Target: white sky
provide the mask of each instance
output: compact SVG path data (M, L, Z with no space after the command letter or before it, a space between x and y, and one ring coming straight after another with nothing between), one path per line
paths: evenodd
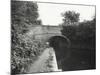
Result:
M63 16L62 18L61 13L64 13L66 11L70 11L68 10L73 11L80 13L80 21L89 20L90 20L94 17L92 16L95 16L95 7L94 6L90 6L76 5L58 4L44 3L38 3L38 8L39 12L38 10L39 14L39 19L41 19L44 26L45 25L57 25L62 23L62 20ZM46 2L51 2L49 1L54 2L56 2L61 3L59 2L64 3L70 3L75 4L79 3L80 4L90 4L90 5L95 3L95 0L77 0L79 1L73 0L67 0L69 1L65 0L19 0L22 1L34 1L32 2L36 1L39 2L37 1L43 2L41 1Z
M39 12L38 10L40 16L39 19L41 19L44 26L45 25L57 25L62 23L62 20L63 16L62 18L61 13L64 13L66 11L70 11L68 10L73 11L80 13L80 21L89 20L91 20L95 14L95 7L93 6L88 6L76 5L58 4L44 3L38 3L38 8Z

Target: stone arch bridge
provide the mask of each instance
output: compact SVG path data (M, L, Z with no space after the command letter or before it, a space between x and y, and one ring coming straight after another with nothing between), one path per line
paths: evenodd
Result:
M28 35L29 36L30 36L35 39L37 40L41 40L45 42L48 42L49 44L49 46L53 47L55 50L58 50L58 48L62 50L62 46L64 49L64 47L69 47L70 43L70 40L66 37L64 35L63 36L61 32L62 28L61 26L54 26L40 25L36 25L32 27L31 27L29 32ZM67 49L68 48L66 48L66 49ZM59 51L57 51L57 52L58 52ZM62 52L62 54L63 54L63 53Z
M62 50L61 51L60 53L63 52L62 49L63 48L65 47L67 49L64 50L68 49L66 47L68 47L70 44L70 42L68 38L62 35L61 31L62 27L60 26L54 26L40 25L36 25L32 27L31 27L29 32L28 35L31 36L33 36L31 37L37 40L42 40L46 42L49 42L49 45L55 49L55 50L58 50L58 48ZM58 52L59 51L57 51L57 52ZM64 53L62 53L62 54L63 54Z
M50 47L51 47L55 50L57 62L58 66L59 64L58 68L61 68L60 64L61 65L60 61L61 63L62 59L66 58L68 54L68 48L70 44L70 42L68 38L62 35L61 31L62 27L58 26L53 26L41 25L37 25L32 27L31 27L29 32L27 34L29 37L30 35L32 39L33 38L37 40L41 40L45 42L48 42Z
M60 37L60 38L68 40L68 38L67 38L61 34L61 31L62 27L60 26L55 26L41 25L36 25L32 27L31 26L29 33L27 33L28 35L37 40L42 40L47 41L51 38L54 37Z

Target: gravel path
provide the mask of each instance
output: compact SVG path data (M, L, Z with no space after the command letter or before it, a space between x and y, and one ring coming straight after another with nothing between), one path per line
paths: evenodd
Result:
M30 68L28 73L33 73L46 72L59 71L57 65L55 54L55 51L54 53L53 48L46 48L43 53L39 56L38 60L32 64Z

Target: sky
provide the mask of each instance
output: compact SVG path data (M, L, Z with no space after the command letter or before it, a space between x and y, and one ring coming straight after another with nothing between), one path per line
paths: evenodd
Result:
M66 11L74 11L78 13L80 13L80 22L81 22L85 20L90 20L94 17L92 16L95 16L95 7L94 6L90 6L76 5L61 4L57 4L45 3L37 3L38 5L39 19L43 20L42 21L42 24L45 25L58 25L62 23L63 16L62 18L61 13L64 13Z
M40 19L42 20L42 24L45 25L58 25L62 23L63 16L62 18L61 13L64 13L66 11L74 11L78 13L80 13L80 22L84 21L85 20L91 20L95 15L95 6L90 6L76 5L62 4L59 4L55 3L57 4L53 3L44 3L50 1L48 0L44 0L46 1L42 0L20 0L23 1L31 1L35 2L33 1L37 2L38 6L39 18ZM84 2L85 1L85 2L85 4L88 3L92 3L90 2L94 3L96 1L91 1L87 0L89 1L86 0L86 2L85 0L82 0L84 1L78 1L79 2L75 1L75 2L80 4L81 3L82 5L82 2L84 3ZM68 1L71 2L73 4L74 4L74 1L72 0ZM64 0L59 0L60 1L64 3ZM56 0L57 3L58 0Z

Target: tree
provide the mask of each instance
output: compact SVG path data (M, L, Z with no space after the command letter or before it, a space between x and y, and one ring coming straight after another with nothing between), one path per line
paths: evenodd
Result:
M28 28L33 25L40 25L41 24L41 20L38 20L39 15L38 12L38 7L36 3L26 1L22 1L12 0L11 3L11 25L12 39L12 43L17 42L18 42L17 36L18 37L21 33L21 35L25 33L29 30Z
M68 62L67 60L65 61L64 62L65 65L64 66L65 68L63 69L67 70L69 69L69 70L72 69L71 66L73 64L77 66L76 63L80 63L83 59L84 62L86 62L86 64L82 65L80 65L82 70L82 66L84 67L85 65L87 65L86 68L95 69L95 52L96 44L95 46L96 42L96 32L95 34L96 30L96 19L94 16L93 20L87 21L88 20L81 22L79 22L78 21L78 17L76 20L75 17L72 16L70 18L70 16L67 12L66 16L64 13L63 17L64 15L64 20L62 26L63 24L62 28L63 27L61 31L62 33L62 35L66 36L71 41L70 50L72 54L71 55L70 59L73 59L77 60L77 62L73 62L72 64L70 64L72 61L73 60L69 60L69 63L66 62ZM78 26L77 24L76 26L75 23L72 22L78 22ZM76 70L78 68L74 66L72 67L74 68L75 67ZM67 24L70 23L71 23L71 25ZM67 68L65 67L69 67L69 68L65 69ZM68 65L65 64L67 63ZM71 18L73 17L73 19ZM91 58L93 59L90 59Z
M80 21L79 20L79 16L80 14L73 11L67 11L61 15L63 16L61 17L65 17L63 19L63 25L66 25Z
M30 23L35 24L39 21L40 23L40 20L37 20L39 16L38 11L38 7L36 3L24 1L12 1L11 5L11 9L12 13L11 12L12 18L12 22L16 22L15 21L18 23L23 22L23 21L27 23Z
M33 61L33 57L36 58L36 57L39 53L39 51L41 51L45 47L41 47L43 48L37 46L40 44L40 46L43 46L39 41L37 42L36 40L28 38L29 39L24 39L28 36L25 36L25 32L26 34L28 30L29 32L29 28L34 25L39 25L41 24L41 20L38 20L39 15L38 12L38 8L37 4L32 2L26 1L22 1L12 0L11 3L11 73L14 74L19 73L23 73L26 71L22 69L24 68L25 69L28 64Z

